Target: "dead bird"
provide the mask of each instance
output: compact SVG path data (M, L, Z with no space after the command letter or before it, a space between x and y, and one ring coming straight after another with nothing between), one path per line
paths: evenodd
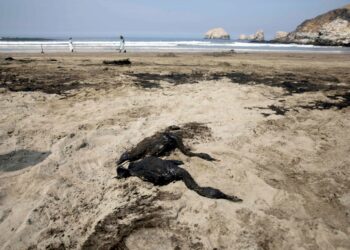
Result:
M127 168L120 166L117 167L117 174L116 178L120 179L135 176L145 181L153 183L154 185L163 186L175 181L183 181L187 187L202 196L213 199L224 199L235 202L240 202L243 200L235 196L227 195L219 190L214 188L208 187L200 187L186 170L178 166L183 165L183 161L171 160L163 160L159 158L155 157L146 157L145 159L135 162L131 162Z
M177 148L184 154L190 157L198 157L210 161L217 161L209 155L205 153L195 153L193 152L183 144L182 135L183 132L181 128L177 126L170 126L163 132L158 132L152 136L144 139L140 142L132 149L123 153L117 162L117 165L119 165L126 161L135 161L145 157L146 156L161 156L168 155L169 153Z

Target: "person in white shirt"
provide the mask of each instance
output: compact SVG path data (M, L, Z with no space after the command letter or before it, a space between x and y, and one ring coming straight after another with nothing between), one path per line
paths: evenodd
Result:
M125 40L123 36L121 35L120 37L121 41L120 42L119 53L126 53L125 44Z
M74 48L72 40L72 38L70 38L69 41L69 49L72 54L74 52Z

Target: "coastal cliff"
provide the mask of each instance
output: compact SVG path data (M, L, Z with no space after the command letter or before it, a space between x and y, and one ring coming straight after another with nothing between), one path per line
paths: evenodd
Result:
M290 43L306 44L310 44L326 46L350 46L350 4L349 4L341 8L333 10L309 20L305 21L296 28L296 30L283 37L277 38L273 41L277 42Z

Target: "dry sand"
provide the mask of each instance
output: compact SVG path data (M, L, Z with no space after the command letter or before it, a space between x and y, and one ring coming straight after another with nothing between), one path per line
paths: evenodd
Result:
M124 55L102 54L12 54L14 61L4 60L8 55L0 54L0 249L278 249L350 249L350 107L350 58L346 55L279 54L163 54L146 53ZM179 182L158 188L135 177L124 180L115 180L115 161L125 149L130 148L144 138L170 125L181 125L190 122L202 122L212 131L185 142L196 152L206 152L221 161L209 162L200 159L187 157L177 151L166 158L183 160L186 168L200 185L218 188L227 193L236 195L243 199L242 203L208 199L198 195ZM133 62L131 66L105 66L101 61L120 59L127 57Z

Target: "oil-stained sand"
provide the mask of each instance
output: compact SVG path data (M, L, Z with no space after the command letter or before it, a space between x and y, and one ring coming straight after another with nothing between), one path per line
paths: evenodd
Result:
M0 247L4 249L276 249L350 249L350 182L350 132L349 94L350 84L350 58L346 55L280 54L149 54L91 54L22 54L0 55L0 160L15 171L0 171ZM220 161L214 163L186 156L178 151L165 158L184 161L187 170L201 186L213 186L244 199L243 203L206 199L189 190L180 182L157 188L136 178L114 180L116 158L143 139L171 125L204 124L194 135L184 135L185 144L190 146L196 152L206 152ZM105 65L102 61L113 61L130 58L131 65ZM4 60L10 56L15 60Z

